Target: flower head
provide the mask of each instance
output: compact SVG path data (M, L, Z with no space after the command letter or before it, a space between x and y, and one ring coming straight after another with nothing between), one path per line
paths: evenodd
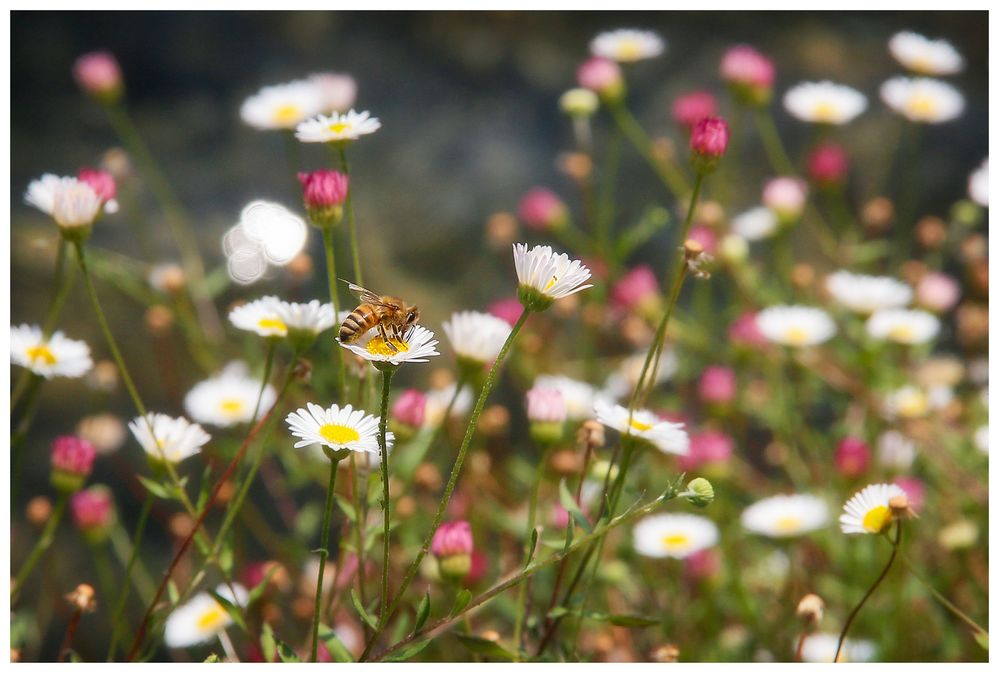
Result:
M114 518L114 501L112 491L105 485L95 485L87 489L78 491L72 495L70 502L71 513L75 524L86 535L94 539L102 539L108 532Z
M475 311L463 311L454 313L449 320L444 322L442 327L459 360L465 364L478 370L484 365L492 363L497 357L511 330L510 324L504 320L493 315Z
M555 390L561 392L566 409L566 414L568 419L577 421L585 419L593 413L594 405L598 395L596 389L590 384L561 375L542 374L535 378L532 388Z
M689 472L699 469L706 465L718 465L723 464L729 460L733 452L734 442L731 436L723 432L714 430L709 430L698 433L692 433L689 440L690 445L688 454L679 458L679 466L681 470Z
M159 413L149 413L146 418L136 417L129 424L129 428L151 461L158 463L166 462L175 464L200 452L203 445L212 438L201 426L182 417L175 418Z
M802 661L809 663L832 663L839 645L839 635L830 633L815 633L807 636L802 643L801 648ZM875 645L867 640L846 639L843 643L838 662L864 662L869 661L875 656Z
M612 31L600 33L590 42L590 51L595 56L626 63L657 57L665 51L666 43L656 32L647 30L625 29L620 29Z
M747 311L740 315L730 326L728 332L728 336L729 340L736 344L748 346L762 346L767 343L767 339L761 332L757 323L757 314L751 311Z
M764 206L758 206L736 215L731 222L732 231L740 237L748 241L756 241L771 237L776 233L779 224L775 212Z
M274 307L279 321L285 326L289 340L303 345L309 343L320 333L332 328L336 322L332 305L328 303L322 303L316 299L306 303L295 303L283 301L278 301Z
M61 331L56 331L47 340L40 327L23 324L16 327L11 327L10 338L11 363L27 368L37 375L49 379L53 377L80 377L89 371L93 365L89 348L86 343L66 338Z
M813 149L808 157L807 166L809 178L820 187L832 187L840 185L846 180L849 166L847 155L841 146L833 142L825 142Z
M774 62L749 45L736 45L725 52L720 65L720 75L729 85L736 98L745 105L762 106L770 101L775 74Z
M420 428L424 424L427 402L426 394L417 389L407 389L400 394L393 403L391 414L392 419L412 429Z
M565 421L567 414L566 404L563 395L558 389L550 388L534 387L526 392L527 410L527 417L530 422L556 423L560 424Z
M62 492L70 493L80 489L92 471L94 461L97 454L92 444L81 438L74 436L60 436L53 441L51 449L51 484Z
M934 338L940 330L940 322L933 314L920 310L892 309L886 309L878 311L871 315L866 324L868 334L875 339L884 340L909 345L922 344Z
M727 366L711 365L703 370L698 385L698 393L703 402L716 404L726 404L732 401L736 395L737 384L735 371Z
M123 80L120 66L112 53L103 50L85 54L77 58L73 66L73 75L78 85L84 92L98 100L107 103L113 103L120 97L123 90Z
M699 121L705 118L715 116L717 112L717 100L714 95L707 91L696 91L679 96L673 103L671 110L673 121L691 131Z
M934 312L942 313L951 310L957 303L961 296L961 288L959 283L951 276L941 272L931 272L924 275L916 285L916 299L918 304Z
M263 87L258 93L247 98L240 107L240 116L246 124L260 130L293 129L306 120L328 109L323 91L314 81L297 80L288 83Z
M932 40L910 31L896 33L889 41L889 52L903 66L920 75L950 75L960 72L964 67L964 59L950 43L942 39Z
M842 125L851 121L867 108L867 98L858 91L848 86L827 81L821 82L807 82L797 85L786 92L784 98L784 106L792 115L803 121L823 124Z
M368 111L357 113L353 109L346 113L333 112L330 116L320 115L297 124L295 136L302 142L317 143L326 143L358 140L361 136L373 133L381 127L380 121L376 118L372 117Z
M569 214L567 206L555 193L545 187L538 187L530 190L522 197L518 207L518 215L527 227L533 230L545 232L559 229L568 223Z
M615 101L623 96L625 87L623 75L620 66L613 60L601 57L594 56L582 63L577 70L577 81L581 87L591 90L604 100Z
M890 502L893 497L900 496L905 496L905 492L897 485L883 483L870 485L853 495L845 504L844 511L839 520L842 531L847 534L877 534L885 530L891 523L893 519Z
M226 608L206 591L198 594L187 603L174 609L167 618L164 633L164 643L171 648L182 648L197 645L211 640L233 623L233 619ZM243 586L235 583L231 585L221 584L216 590L217 594L237 606L245 607L249 600L249 594Z
M783 176L771 179L765 184L762 195L762 203L777 215L778 221L783 224L790 224L798 220L804 210L808 192L807 184L801 179Z
M117 188L115 180L111 173L102 170L84 167L80 169L77 176L78 180L89 185L103 202L103 208L106 213L114 213L118 211L118 204L116 200Z
M989 163L987 157L982 163L980 167L971 174L968 181L968 193L972 200L982 206L988 207L989 203Z
M947 83L929 78L913 78L895 77L883 83L880 90L881 98L890 108L914 122L936 124L956 119L964 110L964 98L959 91Z
M856 477L862 475L868 468L870 461L870 448L862 439L848 436L840 441L837 445L834 456L834 462L839 473L847 477Z
M696 123L692 130L690 140L690 147L692 154L692 161L695 168L699 173L707 173L714 169L718 161L726 151L729 139L729 128L725 120L719 117L705 117Z
M614 305L626 311L652 309L657 303L659 295L659 288L658 281L651 267L642 263L633 268L619 278L614 284L611 290L611 297Z
M794 306L776 306L765 309L756 315L756 324L763 336L769 341L791 347L805 347L821 344L836 334L836 325L826 312L817 308L792 305Z
M837 302L852 311L862 314L868 314L881 310L902 308L911 301L913 294L912 289L906 284L890 277L872 276L852 273L846 270L839 270L829 275L825 282L825 288Z
M284 337L288 330L278 311L278 307L281 301L275 296L266 296L234 308L229 315L230 322L238 328L253 332L263 337Z
M661 514L647 517L638 522L633 531L634 547L639 554L655 558L675 558L682 559L715 545L718 540L718 528L710 519L699 516L683 514Z
M276 392L270 384L262 386L261 381L249 376L245 364L241 362L232 362L217 376L200 382L189 391L184 400L185 409L195 421L225 428L257 418L271 407L276 399Z
M622 434L646 441L664 453L688 455L690 442L683 425L663 420L648 410L636 410L630 414L628 408L598 400L594 406L598 421Z
M295 448L317 445L334 450L346 450L363 453L380 454L378 436L379 418L354 409L349 404L343 407L333 404L328 410L310 402L307 407L288 414L285 420L294 436L302 440L295 443ZM395 436L390 432L386 433L386 446L392 446Z
M563 112L571 117L578 118L585 118L594 114L597 110L599 106L599 97L590 89L580 87L571 89L563 93L559 100L559 107Z
M742 512L741 521L744 528L752 532L772 538L783 538L799 536L823 527L828 521L828 507L823 500L808 494L792 494L769 497L756 502Z
M434 535L431 542L431 552L437 559L441 575L447 579L458 580L465 578L471 570L474 546L470 524L465 520L442 523Z
M342 206L346 200L349 188L349 176L336 170L322 169L310 173L300 172L297 177L303 188L303 200L311 220L316 224L320 226L332 225L339 221L342 215Z
M346 344L341 342L340 345L367 360L376 363L387 363L396 366L406 363L427 363L429 357L440 355L436 348L439 342L432 331L422 326L413 325L403 337L390 337L387 341L375 331L370 331L354 343Z
M542 311L548 307L556 300L589 288L592 284L583 285L591 276L590 270L578 260L570 260L566 254L556 254L550 246L536 246L529 250L526 244L514 244L514 261L519 283L519 297L524 307L533 311Z

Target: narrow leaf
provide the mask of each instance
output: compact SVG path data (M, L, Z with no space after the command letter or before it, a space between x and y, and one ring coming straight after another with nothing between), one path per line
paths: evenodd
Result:
M261 647L265 661L269 663L273 663L277 655L277 645L273 630L269 623L265 622L262 627L261 634Z
M496 642L478 636L458 633L455 636L466 648L475 653L491 659L513 662L515 659L514 655Z
M467 589L462 589L457 595L453 606L450 613L450 616L456 616L467 606L472 598L471 590Z
M377 620L366 610L362 604L355 588L351 590L351 600L354 607L360 617L370 628L375 629L377 628Z
M242 614L238 607L229 600L218 593L214 591L209 591L213 598L220 604L239 627L245 631L247 630Z
M140 475L136 475L141 484L153 495L162 499L172 499L173 495L162 485L154 480Z
M388 656L385 660L393 662L397 662L406 660L414 656L423 650L431 642L431 638L427 638L410 644Z
M334 660L339 663L346 663L354 661L353 656L336 634L335 630L326 625L321 623L319 626L319 638L326 646Z
M430 600L429 591L427 591L421 601L417 610L416 619L414 626L414 631L420 630L429 616L431 606L430 605Z
M592 532L592 527L588 520L579 508L579 506L567 487L566 481L564 478L560 481L559 488L559 495L561 504L577 523L588 534Z

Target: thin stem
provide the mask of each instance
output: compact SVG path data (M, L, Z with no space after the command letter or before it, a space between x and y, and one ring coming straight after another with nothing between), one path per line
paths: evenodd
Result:
M352 201L353 187L353 181L349 180L346 200L344 205L348 222L352 256L354 280L357 285L363 286L363 279L360 260L357 232ZM339 157L342 171L350 180L350 166L347 155L345 143L339 143L337 147Z
M330 472L321 533L320 558L317 582L312 629L312 642L310 660L313 664L317 661L318 647L318 635L320 619L324 572L328 555L330 521L333 508L335 486L338 466L340 459L330 459Z
M939 592L914 569L911 562L906 555L904 551L900 551L902 562L908 571L947 609L974 631L987 636L988 632Z
M541 465L536 472L529 501L527 529L525 536L523 567L528 564L532 553L530 542L535 529L538 497L550 446L546 445L542 453ZM523 626L526 613L527 595L529 584L526 583L520 586L517 602L517 611L513 637L514 648L519 652L521 648Z
M336 284L337 280L332 226L321 227L324 244L327 270L328 288L335 319L339 321L339 304ZM337 368L338 384L340 395L345 397L347 395L346 384L345 358L340 349L335 349L336 354L333 358L337 361Z
M881 572L859 602L850 613L840 634L833 662L839 662L840 653L851 625L857 615L868 599L874 592L888 573L898 553L901 540L902 528L902 521L897 519L896 524L894 541L892 539L892 552L887 563Z
M132 571L137 559L148 518L153 502L153 494L148 492L141 508L139 518L132 538L131 551L124 572L126 580L131 579ZM121 618L129 592L130 584L123 584L114 604L112 623L112 633L106 661L113 661L115 654L115 649L118 643L120 635L119 627Z
M431 527L414 561L410 566L394 598L387 611L382 613L384 620L374 632L359 660L364 662L387 623L391 619L401 602L403 597L429 550L432 539L440 525L453 492L468 449L486 400L494 385L500 368L513 342L529 316L530 310L525 308L512 329L489 371L473 410L465 435L457 455L444 493L440 502Z
M772 168L777 174L791 176L796 174L794 167L784 147L777 130L772 114L768 108L759 108L754 111L754 121Z
M17 597L25 581L42 556L52 544L56 530L61 520L68 502L69 493L61 492L53 510L38 541L19 571L16 576L11 586L10 598L12 604Z
M379 424L379 445L381 461L381 473L383 492L382 500L383 520L383 558L382 563L381 614L379 620L380 627L387 623L388 583L390 543L390 496L387 439L387 421L391 379L395 371L395 366L390 366L382 370L382 389Z
M31 376L28 380L28 389L23 407L21 420L10 440L10 451L12 455L11 492L11 504L15 503L20 484L20 474L23 466L24 454L22 446L23 442L26 438L38 409L43 378L31 372Z
M625 105L621 102L610 105L610 110L615 122L624 133L635 148L657 175L674 198L678 200L689 190L686 179L676 166L671 162L664 162L655 156L652 142L648 135Z
M251 419L247 427L252 429L258 417L260 406L270 378L272 370L277 341L276 339L267 339L267 353L265 359L265 365L260 387Z
M58 653L57 663L64 663L69 652L82 615L82 610L77 609L72 614L68 623L64 638Z
M366 607L364 580L365 565L364 554L364 547L365 531L367 519L366 502L360 495L360 483L358 473L358 466L355 455L351 452L350 461L352 502L355 518L354 526L356 547L358 592L362 605ZM367 623L362 622L366 639L370 628Z
M47 340L53 332L66 300L75 280L75 267L71 266L67 269L66 262L68 245L65 239L60 237L60 243L57 257L54 281L57 289L52 298L43 328L43 337Z

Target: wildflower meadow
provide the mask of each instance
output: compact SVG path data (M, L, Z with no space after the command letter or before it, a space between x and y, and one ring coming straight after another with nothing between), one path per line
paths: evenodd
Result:
M528 13L12 13L9 633L11 662L983 662L988 660L988 13Z

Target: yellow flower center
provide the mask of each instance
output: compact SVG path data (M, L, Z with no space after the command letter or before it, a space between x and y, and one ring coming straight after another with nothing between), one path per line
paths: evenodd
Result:
M350 129L352 125L343 121L328 125L327 130L335 134L341 134Z
M797 531L801 524L800 519L794 516L785 516L778 519L775 524L775 530L781 533L785 533L785 534Z
M889 330L888 335L892 340L905 343L913 341L914 337L914 332L911 325L903 324L895 325Z
M287 333L287 326L280 319L273 317L267 317L259 319L258 323L258 327L267 330L275 330L283 333Z
M245 405L243 400L232 398L224 399L219 403L219 407L222 412L231 415L236 415L243 411Z
M406 341L396 338L391 338L387 341L380 336L375 336L367 344L366 349L372 354L382 356L393 356L399 353L409 351L409 346Z
M359 433L353 428L342 425L330 424L325 424L319 430L319 434L328 442L333 445L342 446L349 442L358 441L360 437Z
M43 361L48 365L52 365L56 363L57 359L48 346L44 344L40 344L27 350L27 356L31 362Z
M680 533L676 533L672 534L664 535L661 540L663 546L668 549L673 548L677 548L685 546L690 542L690 538L688 535Z
M298 121L301 117L301 109L297 106L293 104L287 104L279 107L273 112L273 119L276 124L285 125L289 125Z
M934 74L935 65L932 59L927 55L921 55L909 62L909 68L912 70L922 74L930 75Z
M651 429L653 425L641 422L640 422L632 418L629 422L631 428L635 429L639 431L647 431Z
M558 281L558 277L554 275L553 275L551 279L547 284L543 290L546 291L550 290L556 283Z
M937 102L931 97L925 94L916 94L909 99L906 106L908 113L912 116L924 119L932 118L936 116L937 108Z
M837 121L838 117L838 111L835 105L828 101L822 101L816 105L813 111L813 116L816 121L830 123Z
M620 41L616 51L618 60L625 61L636 60L642 57L642 52L641 45L638 40L630 39Z
M873 508L866 513L862 522L863 527L870 533L879 533L890 524L892 518L890 508L884 505L880 505Z
M785 339L788 344L795 346L801 346L806 344L809 339L809 334L807 330L799 326L795 326L788 329L785 334Z
M899 414L905 417L917 417L925 414L928 404L925 396L920 393L911 393L902 398L897 405L897 410Z
M196 623L199 630L213 632L219 629L225 625L227 615L224 609L217 602L215 606L207 610L199 616Z

